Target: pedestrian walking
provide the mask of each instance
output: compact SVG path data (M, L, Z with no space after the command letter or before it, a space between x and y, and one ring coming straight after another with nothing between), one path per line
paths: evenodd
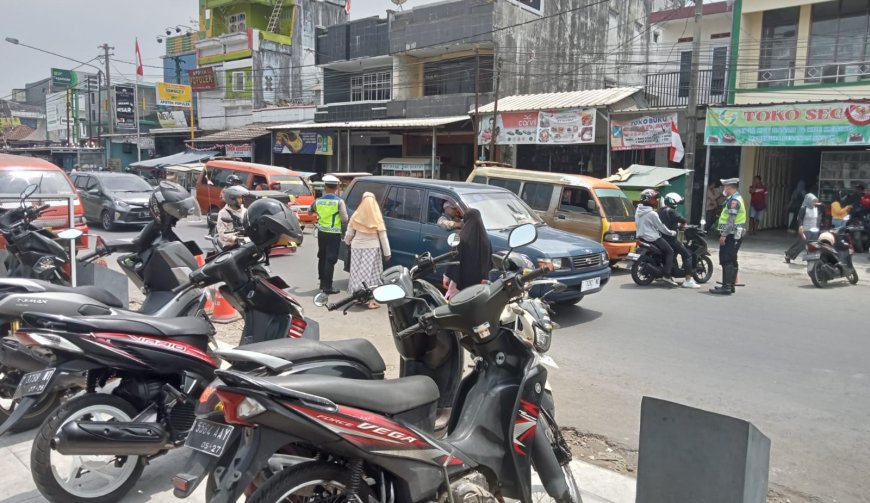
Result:
M460 242L457 249L459 264L449 267L445 275L445 286L448 299L452 298L459 291L470 286L481 283L488 278L489 272L492 268L492 248L480 212L476 209L471 208L464 214L462 228L460 234Z
M727 197L718 222L720 237L719 263L722 268L722 281L720 286L710 289L711 294L728 295L735 293L735 289L739 266L738 261L738 253L746 229L747 217L747 210L743 198L738 192L739 178L733 178L720 180L724 186L723 194Z
M359 206L354 213L349 222L344 242L350 247L350 278L348 292L352 294L360 290L380 285L384 262L389 262L391 253L383 216L373 193L365 192ZM375 309L381 307L373 300L368 303L368 309Z
M764 184L760 175L756 175L750 188L750 193L749 234L756 234L759 224L763 219L766 211L767 203L766 199L768 194L768 187Z
M834 200L831 205L832 225L834 229L844 226L845 221L845 217L849 215L854 205L849 204L850 196L845 190L839 191L837 199Z
M309 212L317 215L316 229L318 240L318 272L321 292L328 294L335 294L339 292L333 288L333 280L335 265L338 259L341 240L342 226L348 219L345 203L337 194L340 182L338 178L331 175L323 176L324 188L323 195L315 201Z
M816 240L819 236L823 214L821 203L813 193L807 193L804 199L804 202L798 213L798 234L799 238L785 253L785 262L789 263L800 255L801 252L805 251L807 242Z
M788 209L788 221L787 228L789 232L795 226L797 214L798 214L802 206L805 197L807 193L805 187L805 182L800 179L790 197Z

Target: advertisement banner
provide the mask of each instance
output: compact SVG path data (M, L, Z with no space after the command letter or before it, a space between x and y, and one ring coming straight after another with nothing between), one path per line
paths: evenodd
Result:
M827 146L870 145L870 103L856 102L839 102L826 104L799 104L755 107L709 108L706 116L705 145L740 146Z
M511 0L522 8L538 14L542 14L542 4L544 0Z
M157 106L182 107L190 107L192 103L192 95L191 86L180 84L174 84L162 82L157 82Z
M502 145L531 144L574 144L595 143L595 133L596 109L585 109L583 110L569 110L550 112L514 112L498 114L495 130L497 144ZM493 135L493 122L491 116L482 116L479 137L479 144L486 145L490 143Z
M186 112L182 110L175 110L171 111L158 111L157 114L161 128L187 128L188 124Z
M611 119L611 141L612 151L664 148L671 148L672 124L677 122L677 113L672 114L652 115L629 120L617 120Z
M217 83L213 67L206 67L190 70L188 70L191 88L193 92L212 90L217 88Z
M116 123L119 128L135 127L135 104L134 87L115 86L115 107Z
M252 157L252 149L251 144L247 143L248 144L228 144L224 145L226 157Z
M293 130L295 131L281 131L276 133L273 151L280 154L302 154L325 155L333 155L334 135L334 131Z

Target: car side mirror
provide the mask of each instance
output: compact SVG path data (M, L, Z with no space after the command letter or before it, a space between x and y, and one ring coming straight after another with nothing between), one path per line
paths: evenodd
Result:
M598 211L597 203L593 200L589 200L587 204L587 210L592 213L597 213Z
M99 188L92 188L87 191L89 194L96 195L100 195L101 192Z

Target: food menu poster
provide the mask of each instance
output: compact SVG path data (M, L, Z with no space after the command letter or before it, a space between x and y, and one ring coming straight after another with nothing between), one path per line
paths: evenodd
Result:
M576 144L590 144L595 142L596 109L572 110L529 112L507 112L498 114L495 124L491 116L481 116L478 139L480 144L490 144L494 134L498 145L535 144L543 145Z
M334 131L296 130L289 131L280 131L275 134L275 143L273 147L274 153L285 154L333 155L334 147Z
M707 112L705 132L705 145L717 146L855 146L870 145L870 102L836 102L821 104L799 104L757 107L709 108Z

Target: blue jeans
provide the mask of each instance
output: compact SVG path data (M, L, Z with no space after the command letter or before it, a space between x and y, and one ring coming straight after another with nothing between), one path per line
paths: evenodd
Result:
M839 228L843 226L845 222L841 219L832 219L832 225L834 229Z

